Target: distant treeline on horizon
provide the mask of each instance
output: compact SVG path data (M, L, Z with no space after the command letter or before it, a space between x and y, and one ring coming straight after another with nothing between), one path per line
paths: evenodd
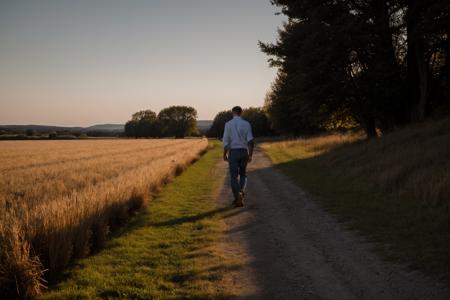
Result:
M0 140L26 140L53 139L76 139L92 137L125 137L125 124L99 124L87 127L76 127L44 125L35 125L32 124L28 125L0 125ZM203 135L207 133L212 124L212 120L196 120L196 124L199 133Z
M231 110L223 111L219 112L209 126L199 130L196 120L197 114L195 108L186 106L171 106L162 110L157 114L151 110L145 110L137 112L133 114L131 120L125 124L125 135L128 137L140 138L151 137L155 138L162 137L171 137L182 138L188 136L199 136L204 135L214 138L221 138L223 134L225 123L233 118ZM263 136L270 136L274 134L269 118L265 111L261 108L250 107L243 110L242 117L250 122L252 126L254 136L258 137Z

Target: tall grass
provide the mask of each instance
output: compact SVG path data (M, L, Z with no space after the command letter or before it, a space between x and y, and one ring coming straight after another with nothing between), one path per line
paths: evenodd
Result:
M450 209L450 118L437 122L432 122L405 128L386 135L379 139L364 141L363 134L340 134L326 135L313 138L287 141L263 145L267 149L278 147L285 148L290 157L303 159L320 156L323 166L336 170L346 176L361 178L374 187L388 193L392 193L396 196L407 196L427 207L439 207L443 209Z
M1 142L0 152L0 298L27 298L39 294L46 285L46 280L56 278L72 259L83 257L101 247L111 231L122 224L138 209L146 204L150 195L155 192L174 175L178 174L207 147L207 140L190 139L188 140L107 140L85 141L27 141Z

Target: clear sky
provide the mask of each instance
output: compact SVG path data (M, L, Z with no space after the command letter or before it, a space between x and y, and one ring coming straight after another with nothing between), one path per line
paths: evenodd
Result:
M27 0L0 0L0 124L40 124L85 126L100 123L124 123L132 113L142 109L151 109L157 112L162 108L171 105L189 105L196 108L200 119L212 119L217 112L238 105L245 107L262 105L265 94L274 78L276 71L268 67L267 58L258 48L257 41L274 41L283 17L274 14L278 9L272 6L269 0Z

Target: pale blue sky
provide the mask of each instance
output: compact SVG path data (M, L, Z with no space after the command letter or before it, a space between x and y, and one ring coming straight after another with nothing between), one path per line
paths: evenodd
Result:
M212 119L216 112L238 104L244 106L261 106L266 92L275 76L275 70L268 67L267 58L258 48L257 40L274 41L283 17L274 15L277 10L268 0L92 0L0 0L0 124L25 124L88 125L98 123L123 123L137 110L149 108L157 112L162 108L171 105L191 105L198 109L199 119Z

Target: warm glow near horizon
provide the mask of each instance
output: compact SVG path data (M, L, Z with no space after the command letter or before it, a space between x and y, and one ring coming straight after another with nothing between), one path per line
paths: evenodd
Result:
M277 9L271 5L269 0L223 1L216 0L164 1L120 1L116 0L74 1L63 0L25 1L0 1L0 124L37 124L86 126L101 123L124 123L132 113L142 109L151 109L157 112L164 107L171 105L189 105L196 108L200 119L212 119L217 112L236 105L249 106L261 106L266 92L274 78L276 70L268 68L267 57L258 49L257 40L274 41L277 28L284 18L275 15Z

